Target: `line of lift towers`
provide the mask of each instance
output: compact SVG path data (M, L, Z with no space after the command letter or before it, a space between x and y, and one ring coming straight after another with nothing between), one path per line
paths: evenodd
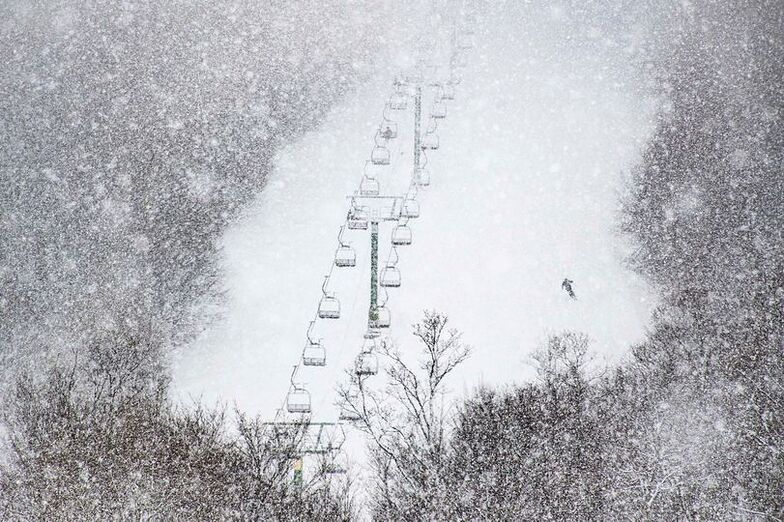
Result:
M312 335L316 319L333 320L341 317L340 301L328 288L333 269L357 267L356 250L343 238L346 230L370 231L370 301L362 350L356 358L353 372L357 381L378 373L379 365L377 354L380 348L381 332L391 326L391 314L386 305L388 297L387 289L401 286L401 274L398 268L398 248L412 244L412 233L408 222L419 217L420 207L417 196L420 189L430 185L426 151L439 149L438 122L447 117L447 101L454 100L456 86L461 82L460 70L466 66L466 52L472 48L475 18L471 15L465 15L463 28L454 28L449 56L448 78L441 80L428 78L428 73L438 68L421 60L410 74L395 78L393 92L384 107L383 118L374 137L375 142L357 191L348 197L349 208L345 222L340 228L334 262L324 280L316 317L309 324L306 343L301 354L301 365L315 367L326 366L326 350L321 341ZM303 455L322 456L322 470L328 474L345 473L346 468L338 457L346 437L344 426L362 419L360 412L347 403L341 405L338 422L310 422L312 408L311 395L302 383L297 381L300 363L293 368L284 407L267 426L273 428L273 437L282 438L301 432L303 436L293 453L293 481L302 483ZM375 169L390 165L391 155L388 145L398 137L398 127L390 113L407 111L413 97L413 174L408 190L404 195L381 195ZM395 222L391 236L391 247L385 264L379 272L379 222ZM427 127L422 129L423 89L433 89L435 94ZM284 408L291 420L281 418ZM379 302L379 291L383 292L383 299Z

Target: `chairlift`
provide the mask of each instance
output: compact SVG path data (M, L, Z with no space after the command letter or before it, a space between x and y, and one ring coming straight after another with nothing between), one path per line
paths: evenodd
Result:
M449 82L442 86L441 98L445 100L455 100L455 91L454 84Z
M361 196L377 196L380 191L380 184L375 178L371 178L364 175L360 183L359 192Z
M318 312L318 317L324 319L336 319L340 318L340 303L333 293L327 292L326 287L329 280L329 276L325 276L324 282L322 286L322 297L319 303Z
M384 146L380 145L375 145L371 153L371 160L374 165L390 165L390 153L389 149Z
M289 391L287 398L287 409L289 413L295 413L306 414L311 413L311 394L301 385L293 384L293 389Z
M365 208L352 205L352 207L348 214L347 223L348 228L352 230L367 230L369 222L369 217L367 209Z
M397 246L406 245L410 245L412 242L412 232L410 228L407 224L399 224L392 230L392 236L391 241L393 245Z
M416 218L420 216L420 206L417 200L413 197L407 196L404 200L401 211L401 217L406 218Z

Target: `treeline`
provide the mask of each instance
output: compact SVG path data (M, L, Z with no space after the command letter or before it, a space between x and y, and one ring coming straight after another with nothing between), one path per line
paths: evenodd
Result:
M174 409L166 395L168 379L159 361L162 347L151 343L145 338L111 336L72 351L69 363L50 368L44 377L28 374L19 375L3 417L11 458L0 469L0 517L4 520L315 520L346 520L354 514L350 493L332 485L325 472L312 478L310 483L295 486L291 477L292 465L304 436L305 426L273 431L271 427L239 413L227 419L223 412L199 408Z
M168 351L194 335L221 301L216 244L223 230L269 178L276 150L309 129L368 72L399 11L374 0L347 5L338 1L271 2L195 1L109 3L95 0L31 2L12 0L0 5L0 274L0 520L71 520L142 519L194 520L344 517L350 507L320 484L293 489L290 479L292 450L302 433L272 433L256 419L210 411L175 407L168 398Z
M637 246L629 263L658 289L663 297L644 342L632 348L628 361L601 374L590 363L589 339L571 332L552 337L537 355L539 380L507 390L482 389L458 406L452 429L437 390L421 395L439 362L432 353L463 354L462 348L445 349L452 335L424 338L423 365L407 364L390 351L389 387L380 395L389 400L364 421L374 459L373 515L378 520L784 520L784 174L784 8L779 1L690 4L671 52L661 54L655 72L665 100L654 133L633 173L623 202L622 227ZM359 406L383 401L368 389Z

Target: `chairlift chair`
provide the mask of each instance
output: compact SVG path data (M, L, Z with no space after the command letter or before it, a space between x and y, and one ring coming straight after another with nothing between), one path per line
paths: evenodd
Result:
M355 372L357 376L370 376L378 374L378 359L376 355L370 351L363 351L357 356L355 368Z
M401 217L410 219L414 218L418 218L420 215L420 206L418 202L415 198L411 197L406 197L404 200L401 211Z
M432 117L438 119L442 119L446 118L447 114L447 107L445 102L441 101L436 101L433 106L432 111Z
M335 256L335 265L338 267L356 267L356 253L354 249L348 244L341 244L336 251Z
M389 121L385 119L379 127L379 135L384 139L388 141L397 137L398 135L398 128L396 122Z
M455 100L455 89L453 84L448 82L442 87L441 98L445 100Z
M401 274L398 268L393 266L387 266L381 271L380 278L380 286L388 288L396 288L401 286Z
M324 319L340 319L340 304L337 298L332 294L326 294L322 296L319 304L318 317Z
M311 398L310 394L303 386L295 384L293 388L289 393L287 397L287 409L289 413L295 413L306 414L311 413Z
M406 245L410 245L412 242L412 232L409 226L405 224L399 224L392 230L392 236L391 241L393 245L397 246Z
M380 184L376 179L365 176L361 179L360 185L359 192L361 196L377 196L380 191Z
M320 367L326 365L326 350L320 342L314 342L309 339L303 352L303 366L316 366Z
M322 297L319 303L318 312L318 317L324 319L336 319L340 318L340 305L339 300L335 297L334 293L327 292L326 288L330 277L327 274L322 285Z
M430 173L428 169L423 167L416 170L415 176L415 181L418 186L425 187L430 185Z
M371 160L374 165L390 165L390 153L389 149L384 146L376 145L373 149L371 153Z
M391 95L388 103L391 110L407 110L407 99L406 95L402 92L396 92Z
M391 324L391 312L386 306L382 305L376 308L375 314L371 314L371 319L369 325L373 328L379 329L384 328L389 328Z
M421 148L427 150L437 150L440 144L438 135L434 132L430 132L432 133L427 133L423 136L421 144Z

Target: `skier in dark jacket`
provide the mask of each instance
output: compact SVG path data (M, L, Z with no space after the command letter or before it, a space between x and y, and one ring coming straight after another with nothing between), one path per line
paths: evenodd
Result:
M568 294L572 299L577 299L572 286L573 282L573 281L568 278L565 278L562 283L562 287Z

